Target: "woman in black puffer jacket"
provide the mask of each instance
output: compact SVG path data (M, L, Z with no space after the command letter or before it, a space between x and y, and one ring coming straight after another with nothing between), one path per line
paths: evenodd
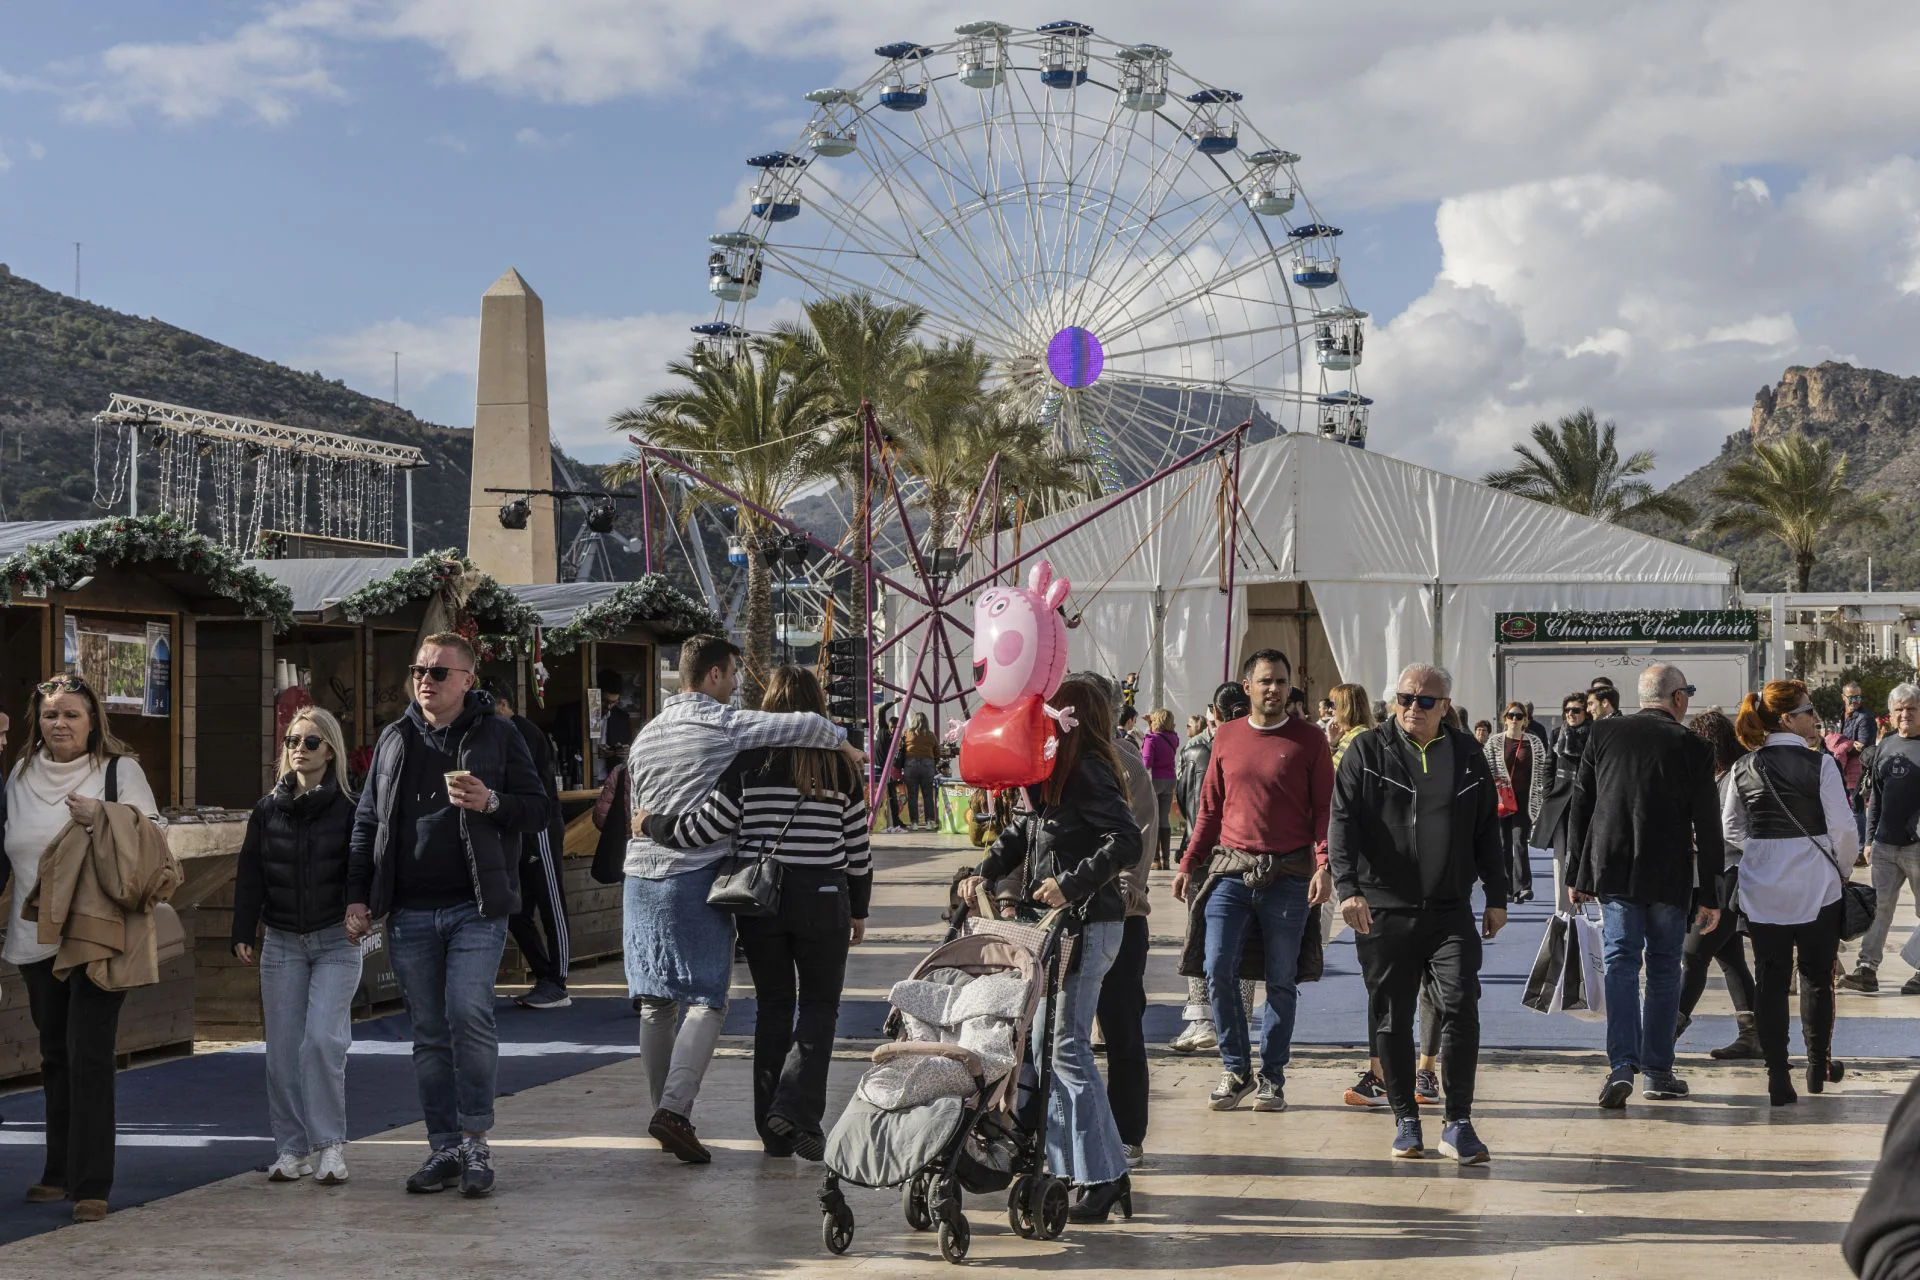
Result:
M355 804L348 785L343 735L337 720L323 709L301 710L286 729L277 787L256 804L238 860L232 941L234 953L245 963L254 964L256 933L264 921L265 937L259 952L270 1122L279 1155L267 1174L272 1182L292 1182L313 1172L324 1185L345 1183L345 1066L351 1038L351 1003L361 977L361 951L345 933L347 863Z
M1125 897L1117 877L1140 860L1142 833L1133 816L1114 740L1112 710L1106 693L1081 679L1068 679L1048 701L1055 709L1072 712L1078 726L1061 735L1053 772L1047 781L1026 791L1030 810L1003 831L974 877L960 885L965 900L972 901L981 883L1021 870L1026 897L1049 909L1072 905L1084 912L1069 974L1063 975L1054 1018L1053 1070L1046 1143L1049 1168L1086 1191L1071 1213L1075 1221L1105 1222L1115 1204L1130 1218L1132 1205L1124 1148L1091 1047L1091 1026L1103 980L1118 954L1124 930ZM1036 1018L1034 1039L1037 1046L1045 1024Z

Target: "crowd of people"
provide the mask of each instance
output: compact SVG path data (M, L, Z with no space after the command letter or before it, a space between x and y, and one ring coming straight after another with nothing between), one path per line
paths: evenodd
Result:
M1299 983L1318 976L1336 931L1350 928L1365 988L1369 1064L1344 1101L1393 1114L1392 1158L1426 1154L1422 1107L1441 1107L1438 1152L1465 1165L1492 1158L1474 1123L1483 946L1505 929L1509 904L1533 898L1535 856L1550 863L1556 909L1601 912L1608 1067L1597 1105L1687 1098L1674 1050L1717 963L1737 1013L1739 1037L1713 1057L1762 1062L1771 1104L1783 1107L1844 1078L1834 1038L1836 991L1874 992L1901 886L1920 890L1920 685L1893 689L1884 730L1849 687L1846 720L1826 733L1803 682L1771 680L1729 715L1693 708L1694 686L1670 663L1641 670L1630 715L1610 682L1567 695L1551 731L1520 701L1468 730L1444 668L1409 665L1384 701L1342 683L1310 713L1284 652L1260 649L1180 736L1169 708L1137 716L1120 686L1095 672L1069 675L1049 701L1068 722L1049 780L1028 790L958 894L1073 914L1074 962L1035 1028L1052 1027L1047 1164L1078 1189L1074 1221L1128 1216L1149 1125L1145 979L1151 871L1165 868L1186 920L1180 971L1191 984L1177 1051L1219 1055L1213 1110L1285 1111ZM364 946L380 920L408 1015L429 1151L406 1190L488 1195L498 1052L494 990L507 936L515 936L535 978L535 1008L564 1000L568 943L553 854L562 835L552 762L505 687L482 688L470 643L450 632L426 637L410 669L413 700L380 737L357 795L340 724L318 707L299 710L283 735L277 784L254 808L238 863L232 949L260 972L273 1181L346 1182L346 1059ZM708 1163L695 1106L722 1030L738 946L756 990L752 1119L768 1156L822 1160L828 1143L827 1084L850 949L862 943L873 896L865 756L831 720L814 672L791 666L770 673L759 710L735 707L741 653L725 638L701 635L682 647L679 690L634 734L624 773L623 954L652 1110L646 1132L683 1162ZM170 887L152 792L83 679L61 675L35 690L27 742L6 785L5 845L13 889L4 957L24 974L41 1037L48 1118L45 1169L29 1200L74 1199L76 1219L103 1217L114 1170L113 1047L119 1005L155 951L87 952L61 933L60 859L116 858L149 889L113 907L129 930L152 926ZM902 731L907 826L924 828L940 745L922 715ZM778 866L771 910L733 915L727 895L758 892L744 867ZM1789 1055L1788 1000L1797 983L1805 1056L1797 1083ZM1859 937L1858 965L1835 986L1842 940ZM1249 1033L1255 983L1265 994L1258 1046ZM1852 877L1859 857L1871 866L1872 893Z

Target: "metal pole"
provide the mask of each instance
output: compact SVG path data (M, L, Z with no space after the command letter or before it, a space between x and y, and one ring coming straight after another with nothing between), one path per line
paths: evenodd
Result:
M410 559L415 557L415 527L413 469L409 468L404 473L405 481L406 533L405 541L406 555Z
M650 492L650 470L643 456L641 463L641 499L643 551L645 572L650 575L654 572L652 526Z
M138 517L139 457L140 440L138 430L129 425L128 434L130 460L128 502L128 514L130 518Z
M871 541L872 523L871 507L873 410L870 403L864 401L861 407L862 461L861 527L858 549L862 580L863 609L860 632L865 641L866 670L864 719L867 727L866 741L862 744L867 752L866 794L870 812L870 823L877 820L881 807L876 801L873 749L877 741L874 706L874 684L877 659L874 643L874 572ZM881 778L885 778L885 769L890 763L898 742L889 742L889 759L882 766Z
M1233 457L1231 465L1226 554L1226 619L1222 682L1231 680L1235 645L1233 597L1237 564L1237 531L1240 500L1239 484L1240 480L1241 448L1244 428L1236 428L1233 438Z

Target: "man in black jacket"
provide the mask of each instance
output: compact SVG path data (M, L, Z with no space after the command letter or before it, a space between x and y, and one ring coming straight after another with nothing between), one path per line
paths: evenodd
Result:
M1603 1108L1620 1109L1631 1095L1636 1075L1644 1073L1647 1099L1686 1098L1688 1087L1673 1072L1683 945L1691 918L1703 934L1718 922L1717 883L1725 867L1712 747L1685 728L1684 717L1694 690L1678 667L1657 662L1643 670L1638 683L1639 713L1596 720L1582 755L1569 812L1568 885L1574 903L1597 899L1603 904L1607 1041L1610 1073L1598 1100ZM1639 994L1643 953L1647 972L1644 1018Z
M1417 663L1399 675L1393 718L1352 740L1336 776L1329 833L1329 859L1342 916L1356 933L1356 949L1369 995L1369 1023L1397 1124L1392 1156L1417 1158L1425 1153L1415 1091L1414 1012L1423 977L1431 973L1438 991L1446 1117L1439 1150L1463 1164L1481 1164L1490 1157L1470 1122L1479 1043L1478 1003L1482 940L1494 937L1505 925L1508 882L1494 783L1484 755L1470 734L1444 725L1453 680L1445 670ZM1478 929L1472 914L1472 892L1477 879L1485 891L1485 911Z
M551 809L546 827L523 836L518 871L521 907L509 917L508 928L534 979L533 989L513 999L515 1004L525 1008L550 1009L570 1007L571 1001L567 988L570 942L563 878L565 830L561 815L552 749L543 730L518 714L513 690L506 680L492 680L486 685L498 715L512 722L528 749L536 774L545 785Z
M1882 1155L1843 1238L1842 1249L1849 1266L1861 1280L1916 1280L1920 1275L1920 1077L1915 1079L1895 1108L1885 1132Z
M440 632L425 638L409 673L415 696L403 717L382 731L354 822L347 886L349 938L365 937L373 918L388 917L387 948L413 1026L416 1079L433 1152L406 1184L410 1192L437 1192L457 1183L464 1196L486 1196L495 1182L487 1136L492 1125L498 1058L493 992L510 916L518 908L521 837L547 825L549 799L522 738L475 686L475 653L464 636Z

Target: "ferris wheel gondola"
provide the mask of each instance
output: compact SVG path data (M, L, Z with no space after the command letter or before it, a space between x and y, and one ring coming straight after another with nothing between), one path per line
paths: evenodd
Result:
M1195 80L1158 44L1116 42L1073 20L1027 29L987 21L962 24L948 43L894 42L874 50L883 63L865 82L807 95L816 110L791 152L768 153L738 237L710 267L710 289L723 301L717 320L748 328L747 304L766 282L788 301L855 292L920 309L928 336L969 341L993 362L993 381L1015 409L1049 428L1063 448L1091 456L1104 489L1128 485L1239 422L1252 419L1256 436L1279 430L1321 431L1325 410L1365 410L1356 381L1366 313L1352 308L1340 270L1336 228L1325 224L1298 180L1299 154L1274 145L1253 122L1241 93ZM1365 440L1364 412L1339 438Z

